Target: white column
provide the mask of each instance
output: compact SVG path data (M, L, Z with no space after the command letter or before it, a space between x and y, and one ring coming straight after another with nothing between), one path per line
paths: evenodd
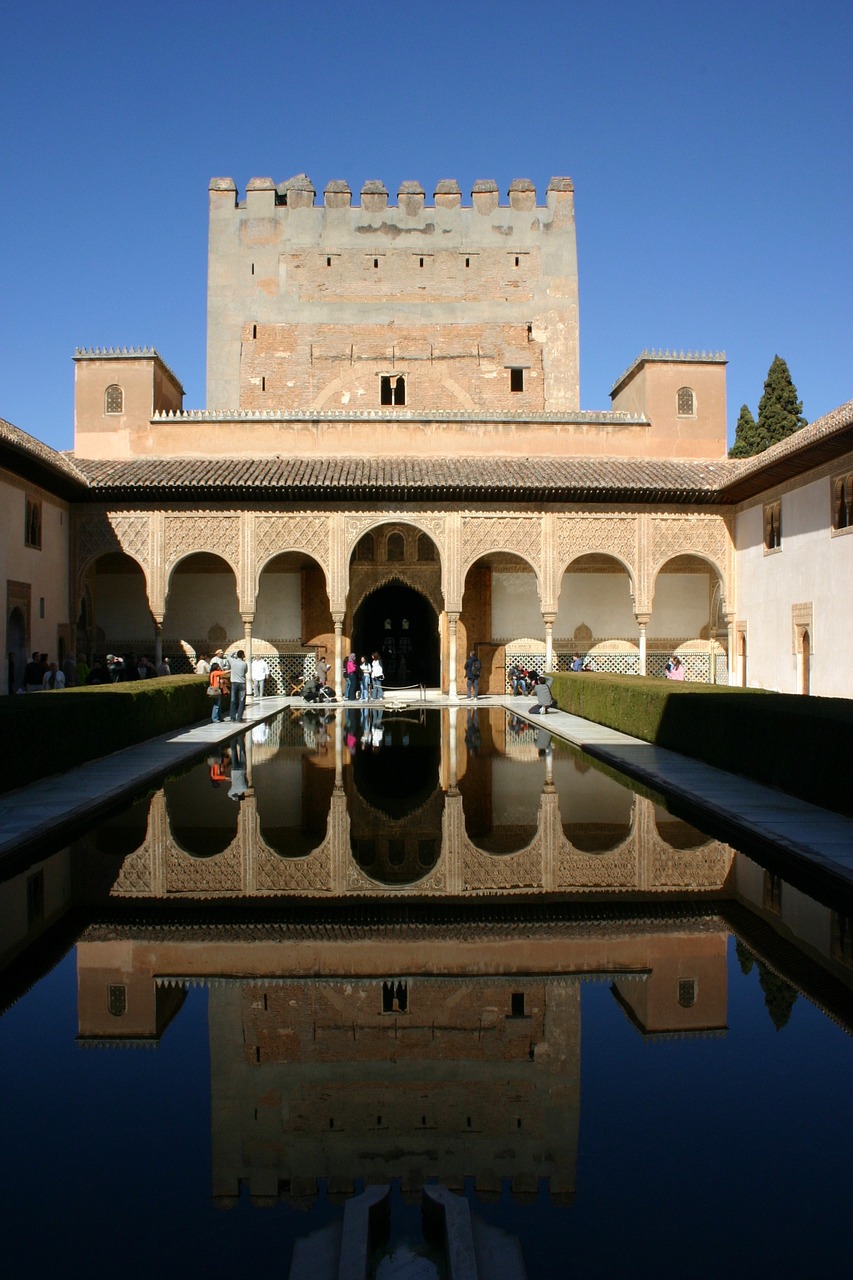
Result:
M343 614L333 614L335 639L334 648L334 686L338 697L343 698L343 682L342 638Z
M650 615L635 614L639 630L639 674L644 677L647 673L647 657L646 630Z
M449 700L458 701L458 695L456 679L457 665L457 626L459 617L459 613L448 613L449 639Z
M247 667L247 687L246 689L247 697L253 695L253 685L251 677L252 653L252 644L253 622L254 614L244 613L241 615L244 627L244 641L243 645Z
M545 671L549 672L554 670L553 656L553 626L555 619L555 614L543 614L545 626Z

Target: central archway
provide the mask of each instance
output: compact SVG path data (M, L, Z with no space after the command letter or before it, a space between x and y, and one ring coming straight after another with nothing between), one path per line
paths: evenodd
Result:
M439 684L440 656L438 621L435 610L427 598L415 589L400 582L391 582L368 594L357 607L353 619L352 647L358 656L380 652L387 687L421 684L435 687Z

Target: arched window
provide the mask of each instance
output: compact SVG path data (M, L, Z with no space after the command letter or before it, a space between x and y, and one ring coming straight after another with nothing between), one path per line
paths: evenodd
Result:
M356 547L355 556L356 561L365 562L373 562L375 557L374 539L372 533L366 533L359 541Z
M782 544L781 512L781 505L779 501L768 504L764 507L764 545L766 550L775 550L780 548Z
M693 390L688 387L681 387L677 393L677 416L695 416L695 398Z
M389 535L387 542L387 560L390 562L402 562L405 558L405 543L402 534L398 533L393 533Z
M105 414L122 414L124 410L124 397L123 388L117 384L111 384L106 388L105 397Z
M832 520L834 529L845 529L853 526L853 473L839 478L835 481Z
M418 538L417 545L417 560L420 562L435 562L435 545L432 540L427 534L421 533Z

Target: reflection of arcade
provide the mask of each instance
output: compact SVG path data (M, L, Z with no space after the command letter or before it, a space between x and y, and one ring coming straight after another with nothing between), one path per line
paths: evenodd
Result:
M306 725L302 746L248 744L245 799L231 805L226 788L211 790L207 771L186 774L88 839L105 850L115 838L126 855L114 882L113 896L356 895L382 896L390 891L423 896L589 892L599 889L636 889L665 894L679 890L718 891L727 878L733 851L685 825L593 767L577 752L556 747L542 728L524 738L506 732L506 718L480 710L481 744L476 756L465 751L466 718L374 709L339 711L318 727L308 746Z
M213 1145L213 1194L221 1204L233 1204L244 1185L258 1201L313 1199L321 1177L337 1195L352 1195L356 1180L381 1181L399 1177L404 1190L417 1190L432 1177L458 1189L471 1176L479 1194L495 1194L508 1179L517 1198L535 1197L543 1179L553 1198L573 1197L580 1107L580 989L583 978L611 978L615 998L644 1036L722 1033L726 1025L726 928L714 914L645 917L640 906L631 914L615 911L607 923L567 917L546 922L407 924L400 919L375 931L354 921L342 927L322 922L261 928L181 928L179 924L123 929L115 923L90 928L78 946L79 1030L83 1038L135 1039L163 1033L156 1023L156 992L177 994L190 982L209 978ZM124 985L126 1013L110 1013L108 992Z
M359 749L352 755L352 768L343 779L349 804L351 850L356 863L375 882L388 885L407 885L419 880L434 867L440 852L444 795L440 785L441 725L440 719L416 713L362 711L363 726Z

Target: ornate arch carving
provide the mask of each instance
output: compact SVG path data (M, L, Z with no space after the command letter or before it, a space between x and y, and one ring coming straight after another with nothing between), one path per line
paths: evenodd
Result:
M463 515L461 523L461 544L462 550L461 569L462 581L475 561L486 555L497 553L515 554L525 561L531 568L536 576L541 595L542 551L542 518L538 515L478 515Z
M76 613L82 596L85 577L92 564L103 555L119 552L126 555L137 563L143 573L147 598L151 599L150 518L147 512L114 512L102 511L76 513L74 528L74 601Z
M165 518L164 549L164 569L166 582L170 581L174 569L179 562L194 553L208 553L216 555L226 561L234 573L236 581L240 584L241 548L241 517L235 513L201 512L194 514L174 514L167 512Z

